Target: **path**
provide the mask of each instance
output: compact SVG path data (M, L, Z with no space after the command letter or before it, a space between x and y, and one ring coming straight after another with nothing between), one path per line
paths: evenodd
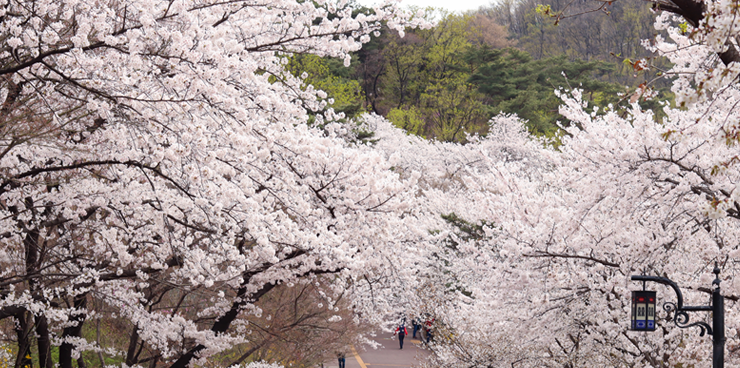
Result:
M376 350L369 347L365 350L355 350L346 355L346 368L409 368L419 364L429 353L419 347L421 341L407 336L404 342L404 348L400 350L398 339L390 333L382 333L377 335L373 340L381 344ZM324 368L338 368L337 360L332 360L324 364Z

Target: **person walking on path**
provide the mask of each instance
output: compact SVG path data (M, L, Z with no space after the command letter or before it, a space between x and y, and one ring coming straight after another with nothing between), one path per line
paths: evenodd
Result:
M416 338L417 336L417 332L420 330L421 326L417 318L416 317L412 319L412 328L413 326L412 338Z
M435 319L433 318L431 319L427 319L425 322L425 327L426 343L429 343L431 339L432 341L433 335L432 330Z
M400 349L403 349L403 345L404 339L407 333L406 326L403 324L399 326L394 333L395 335L397 332L398 336L400 345Z
M342 352L340 352L337 354L339 367L337 368L345 368L346 359L345 358L345 354Z

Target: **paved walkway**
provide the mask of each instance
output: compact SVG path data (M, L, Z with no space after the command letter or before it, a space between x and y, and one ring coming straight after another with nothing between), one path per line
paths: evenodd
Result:
M390 333L382 333L372 339L381 344L376 350L369 347L365 350L359 350L355 349L351 353L346 355L346 368L410 368L418 365L430 353L418 347L421 343L419 339L414 339L407 335L404 341L404 348L400 350L398 339ZM324 364L324 368L338 368L337 359Z

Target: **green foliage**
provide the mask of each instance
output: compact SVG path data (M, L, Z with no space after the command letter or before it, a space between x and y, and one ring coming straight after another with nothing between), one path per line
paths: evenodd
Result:
M413 106L411 106L405 109L399 108L394 108L388 113L387 118L390 121L397 127L405 130L406 132L423 137L424 123L417 108Z
M470 51L465 57L473 63L479 63L477 70L469 79L488 99L486 103L491 114L503 112L516 114L527 121L527 126L532 133L551 137L558 134L557 122L568 124L558 112L560 99L555 95L554 90L578 88L582 89L586 100L601 107L619 103L618 93L624 91L623 87L604 80L613 69L611 65L596 61L587 62L579 60L569 61L564 55L537 60L533 59L529 53L513 49L494 50L484 48Z
M119 329L121 322L111 319L102 321L98 324L91 321L83 325L83 337L89 341L95 341L99 338L102 346L126 346L128 336L122 336ZM125 354L115 355L111 355L103 353L99 355L95 352L90 351L86 351L81 353L81 358L85 363L85 367L102 367L100 359L102 358L105 366L109 365L120 366L125 362ZM58 361L58 347L52 346L51 350L53 362ZM101 328L97 332L96 328ZM73 361L74 364L79 362Z
M456 213L454 213L440 215L446 222L454 227L459 238L465 241L475 241L477 242L490 239L485 232L485 227L491 227L494 225L486 220L482 220L478 223L472 223L460 217Z
M535 13L545 16L551 17L555 17L558 15L553 12L553 11L550 5L548 5L538 4L535 9Z
M651 11L649 2L612 1L602 2L555 0L500 0L490 7L477 11L482 15L490 18L502 25L506 26L516 47L520 50L528 52L535 59L542 59L564 55L570 60L602 61L613 65L615 69L609 76L609 81L634 88L646 80L651 80L658 74L658 68L653 68L644 72L644 78L635 78L635 74L630 66L621 64L622 57L635 60L652 56L650 51L641 46L641 41L653 39L659 33L652 27L656 14ZM664 59L656 59L652 61L663 70L667 65ZM659 79L657 88L667 87L668 82Z
M651 86L659 91L657 100L645 100L642 96L646 83L656 69L649 65L660 65L662 61L648 55L638 44L641 39L650 38L654 32L650 25L654 16L641 4L623 3L605 4L604 12L593 13L584 4L551 0L542 4L536 0L501 0L496 6L465 15L452 14L437 10L428 13L430 18L439 20L434 28L407 30L403 39L392 31L373 38L354 57L350 68L343 67L341 60L302 55L291 56L288 68L295 76L306 75L306 83L327 92L333 108L352 119L367 110L386 116L391 121L411 134L444 141L464 142L468 133L485 134L489 118L499 113L513 113L526 120L530 132L549 137L562 136L558 124L570 124L557 112L561 101L553 91L581 88L585 100L601 112L621 108L633 102L655 110L657 119L661 119L660 101L671 100L671 95L659 81ZM567 15L583 11L577 19L568 20ZM505 46L513 43L517 48L493 48L487 45ZM359 141L372 138L358 130ZM503 34L496 37L483 34L485 30ZM511 34L510 42L502 38ZM618 24L631 24L627 28Z
M550 17L558 11L554 6L544 5L539 8L533 6L525 13L524 22L531 29L520 32L519 43L530 45L534 53L514 48L493 49L481 41L479 28L482 21L481 14L467 15L444 14L437 26L428 30L410 30L404 39L384 34L385 41L372 42L371 51L365 51L360 58L366 71L372 67L370 63L376 60L382 64L382 68L374 69L371 84L367 81L370 76L366 74L363 84L374 112L387 116L395 124L413 134L444 141L465 142L467 132L485 134L489 118L500 113L516 114L525 120L531 133L555 138L562 134L557 124L569 124L557 111L561 101L555 94L556 90L582 89L585 100L600 111L627 105L633 94L620 82L626 69L632 74L645 71L642 62L637 69L629 59L626 64L579 58L577 53L558 53L560 33ZM638 17L644 15L632 7L621 7L621 16ZM619 55L636 55L632 51L622 49ZM641 98L640 103L647 107L658 102L645 102Z
M374 108L387 116L399 126L409 127L411 133L444 141L465 141L465 133L480 131L488 118L476 87L467 82L472 67L461 56L474 46L470 40L480 38L472 17L442 13L443 18L436 27L428 30L412 30L403 38L392 37L381 50L384 64L380 94L374 98Z
M315 55L295 55L290 57L287 69L295 76L305 76L304 82L306 86L311 85L316 89L325 91L328 95L327 99L328 105L338 112L344 113L346 117L353 118L364 112L363 105L363 94L359 81L351 79L351 69L344 67L343 62L336 59L319 57Z
M444 81L436 81L430 84L420 96L421 105L424 109L425 115L431 135L442 141L459 142L465 140L465 133L472 132L480 128L486 119L484 106L474 86L464 81L465 73L454 79L448 79Z

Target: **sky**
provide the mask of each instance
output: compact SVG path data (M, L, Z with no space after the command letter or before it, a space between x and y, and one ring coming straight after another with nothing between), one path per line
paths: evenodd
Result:
M412 5L422 7L426 7L430 6L440 8L444 8L450 11L461 12L469 10L476 10L481 6L486 6L493 2L492 0L402 0L402 5ZM364 5L370 5L380 1L368 0L360 0L358 2Z

